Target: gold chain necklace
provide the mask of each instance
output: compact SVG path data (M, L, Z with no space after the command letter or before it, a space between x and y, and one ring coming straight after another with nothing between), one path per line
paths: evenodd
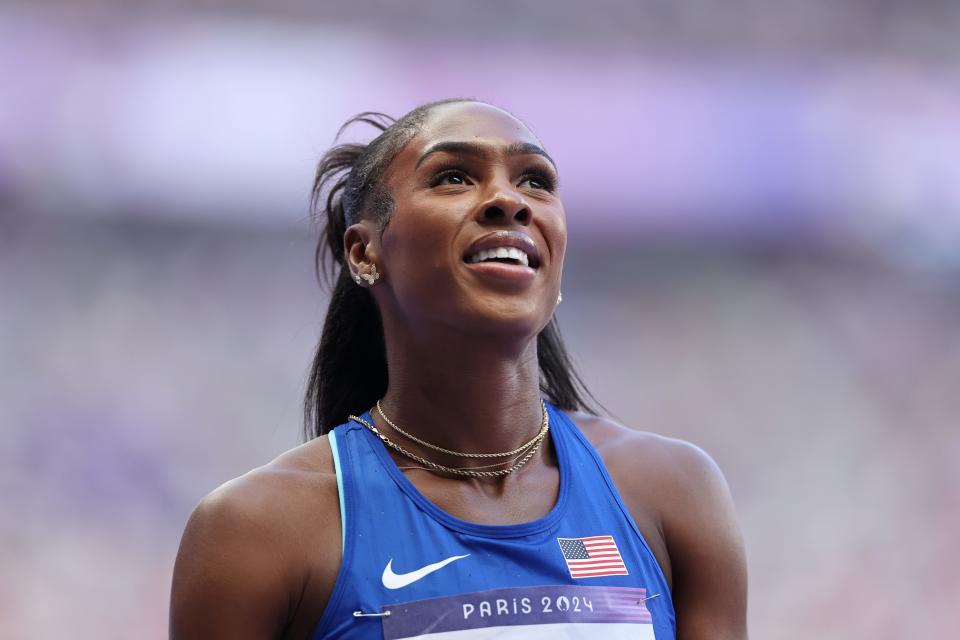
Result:
M476 471L469 469L465 469L449 467L435 463L406 450L391 441L373 425L359 417L351 415L349 418L363 425L373 432L385 444L402 455L427 466L431 470L443 473L471 477L501 477L511 474L526 464L540 448L542 440L537 442L517 463L507 469L495 471Z
M390 427L408 439L428 448L452 456L466 458L501 458L514 456L527 449L545 436L548 428L548 422L545 404L541 398L541 405L542 417L541 428L533 438L514 450L500 453L469 453L452 451L427 442L403 430L386 415L382 408L380 399L376 404L376 408L379 414Z
M526 464L538 451L549 428L548 414L543 404L543 425L537 437L525 446L532 446L523 457L509 468L495 471L478 471L444 466L421 457L408 451L392 441L369 422L355 415L348 416L349 419L363 425L381 440L384 444L406 457L426 466L430 470L455 475L470 477L503 477L516 471Z
M522 456L522 454L514 458L499 462L490 464L467 467L457 467L455 468L461 471L469 471L487 469L491 469L511 465L518 461ZM418 469L430 471L432 470L425 467L414 465L398 465L398 468L402 470L407 469Z

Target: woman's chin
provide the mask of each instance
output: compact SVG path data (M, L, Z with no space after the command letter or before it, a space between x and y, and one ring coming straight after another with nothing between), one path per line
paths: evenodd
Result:
M530 300L529 296L512 300L510 296L485 296L482 300L478 300L465 315L462 326L484 334L499 334L506 338L522 339L524 337L536 336L549 320L541 306Z

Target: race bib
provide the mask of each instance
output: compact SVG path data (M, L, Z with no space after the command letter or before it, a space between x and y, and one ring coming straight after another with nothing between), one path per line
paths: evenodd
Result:
M572 586L557 586L508 588L417 601L384 607L382 620L385 640L478 640L492 638L508 640L562 640L603 638L607 640L655 640L651 615L645 603L660 594L648 595L644 588L600 587Z

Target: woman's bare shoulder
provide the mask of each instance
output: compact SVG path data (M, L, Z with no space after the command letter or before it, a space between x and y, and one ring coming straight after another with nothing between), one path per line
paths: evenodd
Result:
M279 536L285 528L300 521L326 517L339 511L336 481L331 449L325 436L301 445L282 454L272 461L222 485L206 496L197 507L191 518L226 522L236 526L262 529L265 534L274 528Z
M695 481L698 477L702 480L720 473L719 467L705 451L690 442L628 427L610 418L582 412L569 412L571 418L601 456L608 468L625 464L630 468L631 475L652 483L657 476L666 481Z
M318 438L285 453L269 463L228 482L207 495L194 510L186 526L175 566L171 608L171 629L184 637L225 637L228 630L237 637L274 637L278 629L289 627L307 583L332 584L339 566L340 531L338 493L331 451L326 438ZM324 548L333 552L317 553Z
M570 416L598 452L620 493L631 509L655 519L658 529L663 530L666 524L680 522L692 508L711 510L711 505L730 502L729 490L722 472L712 457L699 447L687 441L629 428L610 418L575 411Z

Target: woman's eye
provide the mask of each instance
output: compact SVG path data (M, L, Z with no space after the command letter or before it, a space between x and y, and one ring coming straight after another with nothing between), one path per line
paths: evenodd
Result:
M451 185L457 185L455 186L466 185L468 182L467 178L462 172L456 171L452 171L441 174L434 179L432 186Z
M553 191L553 182L544 176L536 175L528 175L521 181L521 185L525 183L531 188L540 190Z

